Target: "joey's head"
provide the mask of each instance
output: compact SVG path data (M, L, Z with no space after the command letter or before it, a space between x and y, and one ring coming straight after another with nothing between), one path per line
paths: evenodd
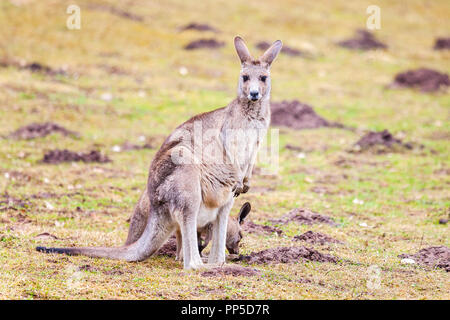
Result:
M239 244L243 237L241 227L245 219L251 210L251 206L249 202L246 202L241 208L238 216L235 218L230 217L228 221L227 235L226 248L230 254L239 254Z
M243 101L256 102L270 97L271 82L270 75L270 67L280 51L282 47L282 43L279 39L273 43L260 58L256 60L252 58L248 49L241 37L237 36L234 40L236 50L241 62L241 68L238 85L238 98Z

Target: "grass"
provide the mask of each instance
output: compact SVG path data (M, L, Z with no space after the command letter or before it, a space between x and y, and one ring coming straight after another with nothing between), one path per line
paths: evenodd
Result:
M449 214L449 115L450 99L448 93L426 94L410 90L389 90L385 88L397 72L418 67L430 67L444 72L450 69L449 52L431 50L435 36L448 36L450 8L448 1L409 1L407 5L379 0L382 28L374 34L390 46L386 52L354 52L337 47L334 43L365 26L367 2L329 1L223 1L207 2L170 0L163 3L144 1L77 1L82 13L82 30L68 30L65 26L67 1L2 1L0 8L0 58L14 64L0 69L0 134L5 135L23 125L37 121L53 121L82 134L79 139L54 135L30 141L0 139L0 192L30 202L25 208L0 210L0 299L386 299L450 299L450 281L446 271L401 264L398 255L434 245L450 246L448 226L436 222ZM239 64L231 42L236 33L245 38L252 52L259 53L254 45L257 41L282 39L286 45L310 51L314 58L308 59L280 55L272 69L272 100L298 99L314 106L316 111L327 119L355 127L356 131L325 129L297 131L280 129L280 170L276 176L254 176L254 190L238 198L232 214L246 201L252 202L252 219L262 224L297 207L305 207L335 218L340 227L283 225L284 237L245 234L241 251L247 253L277 246L292 246L292 237L308 230L318 231L344 241L345 245L316 246L318 250L344 259L339 264L301 263L256 266L263 272L261 277L242 277L204 278L197 272L185 272L180 263L166 257L155 257L139 263L39 254L34 249L36 245L121 245L126 237L129 216L146 182L148 167L156 149L114 153L110 148L127 140L136 143L141 135L152 137L157 145L178 125L195 114L226 105L234 96ZM368 153L353 154L346 151L367 130L386 129L409 140L424 144L424 150L376 155ZM46 165L39 163L44 151L53 148L80 150L101 149L113 159L112 163ZM227 43L219 50L186 51L181 48L192 39L213 36ZM69 76L51 76L17 68L21 61L42 63L55 69L67 68ZM177 28L192 21L208 23L221 30L219 34L200 34L194 31L179 32ZM142 23L93 7L88 3L120 8L143 17ZM381 286L376 290L367 285L373 264L381 269ZM296 152L284 149L285 144L297 145L306 150L304 159L297 158ZM54 193L56 197L44 199L30 197L43 192ZM56 235L59 239L35 238L43 231ZM101 100L102 93L111 93L112 101ZM322 195L312 191L319 186L327 191ZM180 67L187 67L188 75L181 76ZM362 200L363 204L354 204L354 198ZM112 66L121 72L111 73Z

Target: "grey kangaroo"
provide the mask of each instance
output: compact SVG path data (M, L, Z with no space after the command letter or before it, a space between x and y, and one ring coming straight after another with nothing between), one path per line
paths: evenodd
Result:
M281 41L275 41L259 59L253 59L242 38L237 37L233 40L241 63L237 97L225 107L195 116L178 127L174 131L164 142L155 156L150 166L146 192L149 198L151 212L141 236L133 242L119 247L88 247L54 248L37 247L38 252L59 253L135 261L143 261L154 254L174 231L181 233L184 269L198 269L204 266L198 248L197 230L212 222L212 245L208 259L208 264L216 265L225 263L226 236L229 213L234 203L234 197L248 191L257 153L263 138L266 134L270 121L270 67L283 46Z
M125 245L130 245L139 239L145 229L150 213L151 215L150 204L147 189L142 194L131 218L128 236ZM242 239L242 235L241 226L251 210L251 206L249 202L246 202L241 208L237 217L235 218L229 217L227 226L226 239L226 248L230 254L239 254L239 244ZM208 245L212 238L213 223L209 223L206 225L197 229L198 246L200 254ZM183 261L182 248L182 236L179 230L176 230L177 249L176 252L176 260Z

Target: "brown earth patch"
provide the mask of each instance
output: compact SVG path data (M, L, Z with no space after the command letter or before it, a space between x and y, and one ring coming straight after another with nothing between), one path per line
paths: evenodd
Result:
M290 101L284 101L271 103L271 124L275 126L283 126L299 130L304 129L311 129L323 127L334 127L343 128L343 125L330 122L321 117L314 111L312 107L297 100Z
M391 152L393 151L412 150L415 146L411 143L405 143L401 140L394 137L389 131L385 129L385 130L378 132L371 131L366 134L359 140L355 143L350 151L351 152L373 151L377 153ZM418 147L423 148L423 145Z
M172 237L168 239L166 243L157 251L156 255L161 256L175 257L176 255L176 251L177 245L176 238L177 237L173 236Z
M448 272L450 272L450 248L443 246L436 246L422 249L415 254L402 254L397 257L404 259L405 258L414 259L418 264L434 268L442 268Z
M285 149L295 151L301 152L302 151L306 151L301 147L289 144L286 144L285 147Z
M295 208L280 218L271 220L271 222L281 224L286 224L290 222L296 222L300 224L311 225L315 224L322 223L334 226L337 226L337 223L330 217L319 214L303 208Z
M201 273L202 276L207 277L220 277L229 275L234 276L245 276L247 277L252 276L259 275L262 273L258 270L253 268L238 266L240 265L225 265L221 267L212 268L206 271Z
M219 31L215 28L207 24L203 23L192 22L180 28L180 31L193 30L204 32L207 31L217 32Z
M63 150L55 149L57 150L51 150L45 153L43 158L41 162L49 164L57 164L65 162L92 162L105 163L112 161L105 155L96 150L93 150L89 152L84 153L80 152L73 152L65 149Z
M290 56L305 56L305 53L300 50L290 47L284 44L280 52ZM271 45L271 43L265 41L261 41L256 44L256 47L261 50L267 50Z
M249 233L262 234L270 234L275 233L280 236L283 232L281 229L271 226L256 224L251 221L247 221L242 225L243 230Z
M293 263L306 260L310 261L321 262L327 262L336 263L339 259L333 256L326 254L324 254L314 249L302 246L298 247L279 247L267 249L259 252L253 253L249 255L240 255L237 261L242 261L252 264L281 263Z
M411 88L418 89L423 92L433 92L438 91L442 89L446 89L450 84L450 80L448 75L444 73L439 72L435 70L424 68L419 68L421 69L410 70L400 73L395 76L394 81L389 87L392 88Z
M308 231L304 233L293 238L294 241L304 241L313 244L318 244L323 245L327 243L331 243L342 244L343 242L339 240L333 238L327 235L317 232L312 231Z
M435 40L434 49L435 50L446 50L450 49L450 37L446 38L438 38Z
M360 50L385 49L388 46L379 41L375 38L373 34L365 30L359 29L361 30L357 30L354 37L349 39L338 42L338 45L349 49Z
M184 48L186 50L205 49L203 48L210 49L215 49L223 47L225 44L224 42L220 42L214 39L200 39L191 42L187 44Z
M13 132L9 136L10 138L19 139L26 139L26 140L44 137L53 133L59 133L65 136L72 136L79 137L79 134L73 131L68 130L65 128L55 123L49 122L43 123L33 123L26 126L20 128Z
M63 70L59 69L54 69L38 62L25 63L16 61L10 61L4 59L0 61L0 67L4 67L5 68L10 66L23 70L28 70L32 72L45 74L50 75L63 75L67 73Z

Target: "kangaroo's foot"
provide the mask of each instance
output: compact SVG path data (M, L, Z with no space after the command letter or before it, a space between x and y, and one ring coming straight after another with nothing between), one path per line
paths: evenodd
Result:
M192 258L190 262L186 264L185 262L184 267L184 268L188 270L196 270L204 268L208 265L205 265L200 257L197 259L193 257Z

